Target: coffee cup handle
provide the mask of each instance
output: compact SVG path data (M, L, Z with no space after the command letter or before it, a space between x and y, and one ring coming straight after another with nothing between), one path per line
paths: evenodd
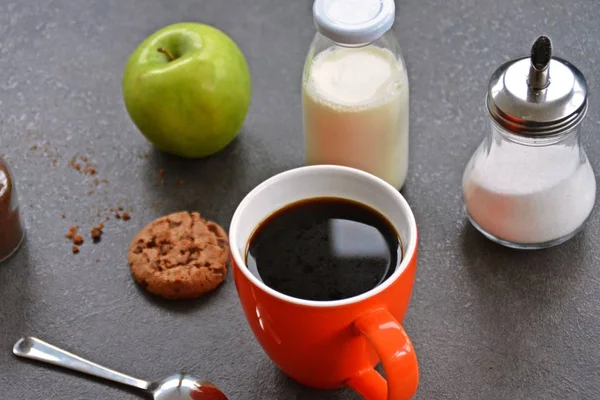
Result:
M373 312L358 318L354 323L355 329L367 338L379 356L386 374L387 381L373 368L362 371L347 381L347 385L356 391L367 400L407 400L412 398L417 391L419 376L417 358L412 344L407 334L398 321L385 309L379 309Z

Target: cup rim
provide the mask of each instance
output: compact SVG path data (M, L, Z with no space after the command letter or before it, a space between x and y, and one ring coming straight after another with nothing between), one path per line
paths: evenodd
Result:
M416 221L412 210L406 200L398 190L384 180L369 173L351 167L332 165L311 165L294 168L277 174L265 180L249 192L238 205L233 215L229 229L230 251L235 263L239 269L252 284L272 296L282 301L302 306L321 308L326 307L339 307L357 303L377 295L385 290L395 282L404 272L415 256L418 241ZM405 253L400 264L391 276L381 284L370 290L359 295L339 300L324 301L303 299L284 294L269 287L250 272L240 251L237 234L239 228L241 215L244 209L258 196L261 191L283 179L288 179L302 174L308 170L338 171L347 174L357 175L372 181L400 203L402 210L408 218L411 241L405 244ZM244 249L248 245L244 242Z

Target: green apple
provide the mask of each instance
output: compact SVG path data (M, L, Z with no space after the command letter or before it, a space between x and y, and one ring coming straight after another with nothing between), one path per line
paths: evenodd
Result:
M186 158L197 158L209 156L223 149L236 137L244 121L250 105L251 91L251 78L244 55L234 41L222 31L214 27L198 23L177 23L158 30L141 43L129 58L125 68L122 83L124 101L127 111L134 123L146 138L162 151Z

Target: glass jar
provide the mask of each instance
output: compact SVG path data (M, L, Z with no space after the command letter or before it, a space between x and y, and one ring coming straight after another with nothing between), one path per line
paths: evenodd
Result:
M491 119L491 129L466 166L462 180L463 196L468 216L474 226L487 237L506 246L524 249L538 249L560 244L572 237L581 229L593 209L596 195L596 179L590 163L580 141L579 127L587 109L587 85L581 72L564 60L551 57L550 40L542 36L534 45L531 58L525 57L504 64L492 76L488 93L487 104ZM549 56L543 61L543 55L536 54L536 46L542 46L541 51Z
M405 63L398 43L391 29L395 16L394 0L316 0L313 7L314 18L317 31L306 58L302 82L303 118L306 163L343 165L363 170L381 178L399 190L403 186L407 175L409 152L409 86Z
M0 159L0 263L8 258L18 249L24 238L24 231L20 217L18 201L14 179L6 162L1 156Z

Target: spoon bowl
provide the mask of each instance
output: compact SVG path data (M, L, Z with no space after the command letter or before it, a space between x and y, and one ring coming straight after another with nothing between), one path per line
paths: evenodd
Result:
M149 382L123 374L87 360L54 346L34 337L26 337L18 340L13 348L13 353L19 357L40 361L115 382L142 390L152 395L155 400L228 400L224 393L212 384L189 375L181 374L175 374L156 382Z
M150 383L148 390L152 393L154 400L228 400L225 396L217 387L210 383L189 375L176 374L159 381Z

